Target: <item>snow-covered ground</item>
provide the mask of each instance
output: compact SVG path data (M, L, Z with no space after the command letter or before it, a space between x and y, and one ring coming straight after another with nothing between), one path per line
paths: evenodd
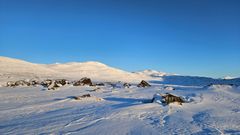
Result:
M150 75L150 70L139 73L131 73L109 67L103 64L95 62L45 65L34 64L4 57L0 57L0 80L2 87L0 87L0 134L81 134L118 135L122 135L127 134L131 135L152 134L156 135L165 134L240 134L240 94L239 79L233 79L223 80L208 78L176 76L154 71L154 76ZM118 87L112 87L112 85L98 86L77 86L67 85L55 90L47 90L41 86L4 87L5 83L10 80L29 79L36 78L40 79L53 78L65 78L75 80L85 76L89 77L95 82L115 82L120 81L134 84L129 88L120 87L122 83L118 82ZM157 93L161 94L168 93L189 98L193 100L189 103L164 105L156 103L150 103L153 97ZM139 88L135 85L142 80L147 80L152 86L148 88ZM80 96L89 93L92 97L79 100L75 100L73 96Z

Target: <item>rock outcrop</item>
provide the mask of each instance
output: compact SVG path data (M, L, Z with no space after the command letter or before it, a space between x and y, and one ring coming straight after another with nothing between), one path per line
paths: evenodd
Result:
M182 103L188 102L184 100L184 98L174 95L167 93L163 95L161 94L155 94L153 97L152 102L156 102L163 105L169 105L171 103L179 103L177 104L182 105Z
M73 83L73 86L83 86L88 85L89 86L93 86L93 84L90 78L85 77L80 80Z
M143 80L136 86L139 87L151 87L151 85L147 82Z
M124 83L123 86L125 88L130 88L131 86L132 85L128 83Z

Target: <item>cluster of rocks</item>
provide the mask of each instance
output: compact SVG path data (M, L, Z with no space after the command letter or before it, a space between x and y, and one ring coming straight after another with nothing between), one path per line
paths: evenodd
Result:
M77 81L73 82L73 86L83 86L88 85L89 86L93 86L93 84L90 78L85 77Z
M52 89L53 90L65 85L72 84L74 85L72 86L82 86L87 85L92 86L92 84L91 79L87 78L82 78L81 80L77 81L71 82L65 79L58 79L54 80L52 79L48 79L41 81L34 80L26 81L27 80L11 81L7 82L6 85L8 87L27 86L35 86L40 85L44 87L50 89L48 90Z
M27 80L12 81L7 82L7 87L25 86L35 86L40 85L49 90L54 90L58 89L58 88L66 85L70 85L70 84L74 86L99 86L99 87L103 86L108 85L112 86L112 88L129 88L133 85L129 83L118 82L116 83L110 83L112 82L106 83L96 83L94 84L90 78L85 77L77 81L71 81L71 82L65 79L58 79L54 80L52 79L48 79L41 81L34 80L26 81ZM137 87L141 87L145 88L146 87L150 87L151 85L147 82L143 80L137 85Z
M133 85L129 83L124 83L120 81L116 83L114 83L108 82L107 84L111 86L113 88L129 88ZM151 85L147 82L144 80L142 80L138 85L137 83L137 87L142 88L151 87Z
M50 90L56 90L56 89L65 85L70 84L66 79L60 79L56 80L46 80L43 82L43 86L47 87L49 91Z
M7 82L6 86L9 87L24 86L35 86L39 84L39 81L35 80L25 81L27 80L20 80L16 81L11 81Z
M120 88L118 89L125 88L130 88L132 85L129 83L125 83L120 81L115 83L111 82L107 82L106 85L108 85L112 87L113 89Z
M93 86L93 84L90 78L87 78L85 77L79 80L80 81L75 81L71 82L65 79L50 80L50 79L45 80L40 84L44 87L47 87L49 91L50 90L55 90L59 88L60 87L71 84L74 86L83 86L87 85L89 86Z

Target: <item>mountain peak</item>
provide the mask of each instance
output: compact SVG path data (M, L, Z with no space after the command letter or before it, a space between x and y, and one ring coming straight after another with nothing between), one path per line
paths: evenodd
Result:
M161 77L167 75L167 73L161 72L155 70L147 69L148 70L144 70L139 72L134 72L137 74L145 75L153 77Z

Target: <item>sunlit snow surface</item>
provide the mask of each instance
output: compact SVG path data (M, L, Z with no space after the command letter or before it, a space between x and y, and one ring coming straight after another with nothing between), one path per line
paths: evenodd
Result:
M197 135L208 134L240 134L240 93L239 80L216 80L209 78L189 77L169 75L148 70L141 73L131 73L108 67L108 66L93 62L80 64L78 63L70 63L61 65L41 65L5 58L0 58L0 134L57 134L106 135L147 135L151 134L155 135L164 134L193 134ZM20 87L10 88L2 86L9 80L30 79L35 77L39 79L52 78L80 79L83 76L90 76L93 81L103 82L112 80L115 82L119 80L135 84L129 88L124 88L118 87L114 88L110 85L101 86L97 91L92 91L98 87L82 86L75 87L70 85L64 86L56 90L45 90L42 86L32 87ZM156 93L162 94L168 93L193 99L191 103L183 103L183 106L177 104L163 105L156 102L150 103L153 97ZM139 88L135 86L142 78L151 83L152 87L148 88ZM90 93L93 97L81 100L76 100L72 97ZM230 81L238 85L213 85L207 86L207 84L215 82L229 83Z
M63 87L58 90L52 91L45 90L40 87L0 88L0 134L48 134L52 133L59 134L121 134L205 134L240 134L240 95L238 89L226 88L221 89L221 87L206 89L199 87L193 87L175 86L176 90L170 92L177 95L193 97L194 101L190 103L186 103L181 106L174 104L170 104L170 106L163 106L157 103L147 103L155 93L165 93L170 91L162 90L163 86L156 84L149 88L138 88L136 87L128 89L113 89L107 86L101 87L101 90L94 92L88 92L94 87L77 87L69 86ZM70 97L81 95L87 93L103 99L100 101L93 99L77 101Z

